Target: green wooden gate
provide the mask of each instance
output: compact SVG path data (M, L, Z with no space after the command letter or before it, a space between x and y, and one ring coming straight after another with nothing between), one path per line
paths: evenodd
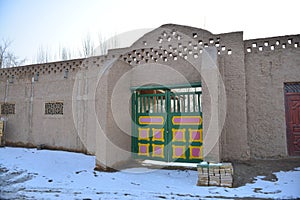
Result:
M203 142L202 129L201 94L201 85L198 83L192 85L193 87L187 88L183 86L155 87L148 86L148 87L133 88L132 99L132 114L133 120L132 131L132 150L134 158L160 160L170 162L176 161L181 162L199 162L203 160L202 147Z

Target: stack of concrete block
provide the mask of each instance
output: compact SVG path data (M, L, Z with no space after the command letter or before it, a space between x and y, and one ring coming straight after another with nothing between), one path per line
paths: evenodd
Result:
M197 168L198 170L198 181L197 185L200 186L208 186L209 184L209 180L208 167L199 167Z
M211 164L204 162L203 162L198 165L197 170L198 168L198 181L197 185L200 186L217 186L228 187L232 187L233 181L233 168L231 163L225 163Z
M209 166L209 186L219 186L220 184L220 175L219 166L217 165L211 165L213 166Z
M223 163L220 167L220 186L225 187L232 187L233 181L233 167L231 163Z

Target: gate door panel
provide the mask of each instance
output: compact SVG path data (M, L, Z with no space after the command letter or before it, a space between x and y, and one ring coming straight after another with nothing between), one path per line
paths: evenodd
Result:
M166 93L154 94L146 94L136 93L135 100L136 123L135 126L135 143L133 152L135 152L138 158L146 159L163 160L167 160L167 152L165 151L165 147L168 141L166 132L167 126L166 127L167 122L166 103Z
M203 160L202 151L202 120L200 108L200 92L179 92L175 93L170 94L171 107L169 117L170 130L172 135L171 139L171 143L170 153L172 161L187 162L199 162Z

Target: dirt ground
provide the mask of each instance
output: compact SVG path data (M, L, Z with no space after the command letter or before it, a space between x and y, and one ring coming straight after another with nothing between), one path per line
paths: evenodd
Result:
M300 167L300 157L294 158L283 159L277 160L261 160L239 161L233 161L234 173L234 177L233 175L234 182L233 187L237 187L245 185L246 183L250 183L254 181L254 177L259 176L265 176L264 180L273 181L277 181L277 177L273 174L274 172L285 171L289 171L294 169L295 168Z
M233 187L238 187L243 186L248 183L253 183L255 177L260 176L266 176L262 180L273 181L273 182L277 181L277 177L272 173L283 171L288 171L293 170L298 167L300 167L300 157L293 157L293 158L262 160L237 161L230 161L233 165L234 169L233 180ZM162 167L165 169L184 170L188 169L185 167L170 166L172 167ZM127 168L134 167L143 167L139 161L138 163L132 163L126 166ZM150 168L163 168L160 166L151 165L153 166L147 166ZM187 168L191 170L197 170L194 168Z

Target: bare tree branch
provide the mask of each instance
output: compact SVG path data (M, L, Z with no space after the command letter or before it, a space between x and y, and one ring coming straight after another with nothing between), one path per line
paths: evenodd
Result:
M60 60L68 60L73 58L73 56L69 48L65 47L63 47L59 46L59 56L58 56Z
M95 52L95 54L99 55L103 55L107 54L109 48L110 49L117 48L119 46L119 42L116 36L114 36L109 39L108 40L103 37L102 36L99 32L98 37L98 44L99 44Z
M46 63L50 61L50 55L48 49L46 49L42 46L40 46L37 52L36 62L39 63Z
M0 66L1 68L14 67L18 66L24 63L25 61L25 59L20 60L15 54L9 51L9 48L12 42L6 39L6 40L3 39L1 44L0 45Z
M83 49L82 50L83 52L83 56L86 57L93 56L94 54L94 43L91 39L90 34L87 34L85 38L83 39L82 43L83 47L82 45Z

